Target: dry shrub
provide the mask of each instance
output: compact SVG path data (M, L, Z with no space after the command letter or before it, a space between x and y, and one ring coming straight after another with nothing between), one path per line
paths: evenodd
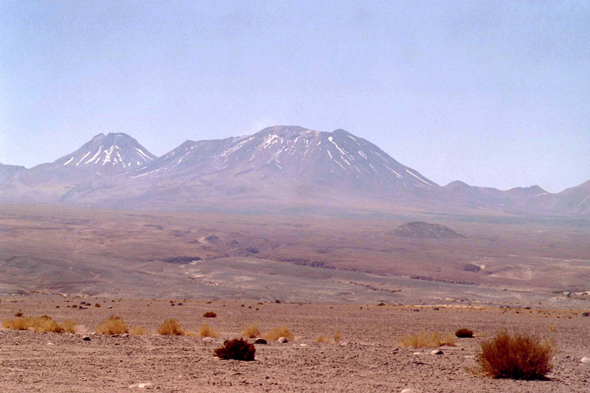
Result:
M292 341L294 340L294 336L293 334L288 327L284 326L280 326L282 327L274 328L270 331L264 335L264 338L271 341L277 341L280 337L284 337L289 340Z
M555 325L547 325L547 328L549 332L555 332L557 330L557 326Z
M142 327L134 327L130 329L130 334L133 335L147 335L148 333L147 329L146 329Z
M98 325L95 330L97 334L123 334L129 332L129 328L121 317L113 315Z
M157 333L161 335L185 335L185 331L180 325L177 319L171 318L164 321L157 330Z
M242 331L242 337L247 338L255 338L260 336L261 332L258 326L259 325L254 324L247 327Z
M460 328L462 329L458 329L455 333L455 336L459 338L472 338L473 336L473 331L469 329L464 328Z
M555 347L553 343L525 333L517 333L512 335L507 332L503 331L498 333L489 340L481 343L481 349L476 358L482 372L495 378L505 378L531 380L542 379L552 370L552 358L555 353Z
M255 357L256 348L253 344L249 344L246 340L240 339L234 339L230 340L225 340L223 347L218 348L214 350L216 356L222 359L230 359L248 361L253 361Z
M215 330L211 327L208 325L204 325L202 326L201 326L198 333L200 337L209 337L216 338L220 336L219 332Z
M26 317L21 317L19 318L11 319L7 319L3 320L3 324L4 328L15 330L26 330L32 326L32 318Z
M437 332L420 332L415 334L409 335L402 337L401 342L402 345L407 347L422 348L434 348L442 346L455 346L456 342L455 336L451 334L446 334L443 336Z
M325 343L331 341L326 337L322 336L318 336L317 338L316 336L315 342L320 343Z
M210 311L203 313L203 317L208 318L216 318L217 316L218 315L214 312Z
M340 342L342 338L342 334L340 330L338 330L333 333L333 338L335 343L339 343Z
M3 320L3 326L6 328L16 330L26 330L31 328L38 332L48 333L47 332L61 333L65 330L63 327L49 316L43 315L44 316L34 318L28 317L19 317L21 318Z
M76 324L73 320L69 319L71 320L67 320L62 323L62 326L66 332L74 334L75 332L76 334Z

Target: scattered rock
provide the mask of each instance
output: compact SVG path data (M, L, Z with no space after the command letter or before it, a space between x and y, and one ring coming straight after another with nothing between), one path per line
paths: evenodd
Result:
M52 346L55 345L51 342L48 342L47 344L48 346Z
M308 347L308 345L304 343L300 344L300 347Z
M420 393L420 391L413 389L404 389L400 392L403 393Z
M432 355L442 355L443 353L443 351L439 349L435 349L437 350L433 350L429 353Z
M213 343L215 341L214 338L210 337L206 337L202 339L202 342L205 343Z
M590 363L590 357L586 357L586 356L582 358L581 361L583 363Z
M112 309L112 306L110 305L109 304L108 309Z
M254 343L255 344L261 344L265 345L267 344L267 340L266 340L262 338L257 338Z
M124 337L128 337L131 335L129 333L125 333L121 336Z
M277 341L280 343L288 343L288 342L287 338L283 337L280 337Z
M84 335L82 338L83 341L91 341L91 339L88 335Z
M153 383L149 382L145 383L140 383L132 385L129 386L130 389L135 388L142 389L146 389L144 388L149 387L153 385Z
M582 312L582 314L580 314L584 317L586 317L590 316L590 312Z

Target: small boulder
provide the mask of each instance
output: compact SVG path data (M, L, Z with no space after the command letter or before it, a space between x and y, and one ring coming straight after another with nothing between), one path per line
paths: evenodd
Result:
M590 357L588 357L586 356L582 358L581 361L583 363L590 363Z
M284 337L280 337L277 341L280 343L288 343L288 339Z
M299 345L301 346L299 347L308 347L308 344L303 343Z
M83 341L91 341L90 337L88 335L84 335L82 338Z
M443 353L443 351L439 349L435 349L430 352L431 355L442 355Z
M202 339L202 342L207 344L208 343L213 343L215 341L214 338L210 337L206 337Z
M262 338L257 338L254 343L255 344L260 344L265 345L267 344L267 340L266 340Z

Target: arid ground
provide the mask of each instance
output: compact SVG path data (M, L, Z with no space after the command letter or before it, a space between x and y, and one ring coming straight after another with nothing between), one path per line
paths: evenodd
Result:
M47 314L59 321L72 318L79 325L77 334L38 333L31 331L0 330L0 391L94 392L99 391L237 391L242 392L279 391L383 391L400 392L404 389L425 392L590 392L590 363L581 363L582 356L590 356L590 317L584 317L579 310L560 310L427 306L330 305L302 303L200 301L187 299L109 299L31 295L1 298L0 313L1 319L12 318L17 311L29 316ZM553 370L546 381L497 380L477 373L475 358L480 342L501 329L531 332L553 340L558 349ZM296 339L287 343L272 342L267 345L257 345L256 360L251 362L218 360L212 352L227 338L238 337L243 328L257 323L262 333L283 324L292 330ZM431 349L402 347L399 342L402 336L420 331L452 332L461 327L474 329L476 338L458 339L455 347L444 346L440 355L430 355ZM200 337L157 335L155 331L163 319L176 317L186 330L196 331L205 323L222 333L213 343L203 343ZM122 337L91 334L98 323L113 314L123 317L128 325L146 327L150 335ZM337 329L343 334L340 343L333 343L332 336ZM82 302L93 304L88 309L70 308ZM217 318L203 318L204 311L215 311ZM331 342L315 343L317 336L329 338ZM83 334L89 334L90 341L83 341Z
M0 391L116 391L129 390L192 391L400 391L407 389L424 392L590 392L590 364L580 360L590 356L590 318L583 315L590 310L590 223L561 217L459 216L390 213L377 216L356 211L344 216L277 216L188 213L161 213L2 205L0 209L0 318L48 315L60 322L71 318L79 325L76 335L0 329ZM500 330L531 332L554 341L558 349L552 373L543 381L495 380L477 373L475 357L481 342ZM256 362L220 361L212 353L226 338L238 337L244 327L257 323L263 332L285 324L295 333L295 341L257 346ZM476 338L458 340L456 346L442 347L442 355L430 355L431 349L409 348L400 345L402 336L423 331L450 333L463 326L475 330ZM464 237L450 239L397 237L393 230L410 221L423 221L446 226ZM203 343L200 337L168 337L155 334L160 323L173 316L188 330L196 331L206 322L222 333L213 343ZM92 335L98 323L112 315L122 316L129 325L146 327L150 335L122 337ZM334 331L343 333L340 344L331 340ZM204 319L204 311L216 311L218 318ZM318 335L331 339L328 343L315 343ZM82 301L92 306L78 308ZM91 341L81 339L87 333Z

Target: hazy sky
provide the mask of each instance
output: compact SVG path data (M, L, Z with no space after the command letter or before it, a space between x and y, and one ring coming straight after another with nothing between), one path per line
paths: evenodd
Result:
M554 193L590 180L590 1L290 1L88 1L50 1L0 0L0 163L30 166L54 160L74 150L100 132L126 132L158 156L187 140L210 139L252 133L272 124L298 125L327 132L341 127L376 144L395 158L442 185L457 179L473 185L507 188L537 184Z

